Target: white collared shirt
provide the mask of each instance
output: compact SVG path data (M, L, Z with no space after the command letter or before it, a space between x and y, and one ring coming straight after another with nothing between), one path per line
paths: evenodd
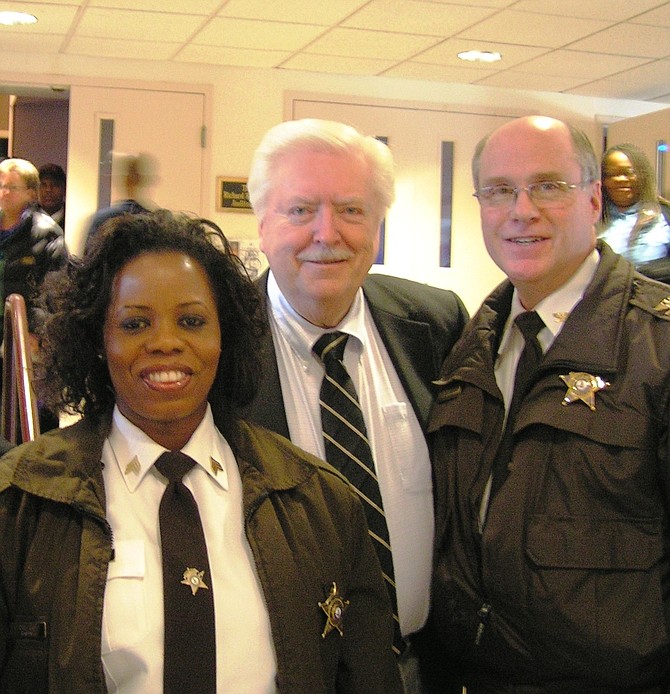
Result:
M600 258L598 251L594 249L567 282L554 292L540 301L534 308L546 326L539 331L537 338L545 354L562 329L565 322L574 308L581 300L596 271ZM523 336L514 323L515 318L526 309L522 306L515 288L513 295L511 308L500 343L495 369L496 380L504 398L507 410L513 393L516 368L525 344Z
M432 476L427 446L421 427L373 321L361 290L357 293L351 309L339 325L327 331L308 322L296 313L282 294L271 272L268 279L269 318L276 353L284 404L291 440L300 447L324 459L325 455L319 403L319 392L324 373L323 365L311 352L312 346L324 332L340 330L349 334L344 356L344 362L356 389L361 405L376 467L392 547L401 632L405 637L424 626L428 613L434 527L432 485Z
M159 517L159 504L167 483L152 464L165 450L129 421L115 407L112 428L103 448L103 475L107 500L107 515L114 537L114 558L109 567L103 609L102 659L108 690L120 694L136 694L163 691L163 601ZM214 599L217 648L217 693L275 693L276 662L267 608L256 572L254 559L245 535L242 508L242 486L238 468L229 445L215 427L210 408L183 451L198 463L184 476L184 483L196 498L207 543Z

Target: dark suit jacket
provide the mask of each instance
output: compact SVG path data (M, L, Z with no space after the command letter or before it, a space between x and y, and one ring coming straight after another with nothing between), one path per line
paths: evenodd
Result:
M460 298L453 292L394 277L374 274L367 277L362 288L375 324L422 428L425 432L433 395L432 381L438 378L443 361L460 335L469 316ZM261 346L263 372L259 389L254 400L244 413L248 419L290 438L282 394L274 346L269 329ZM256 281L266 301L267 271Z

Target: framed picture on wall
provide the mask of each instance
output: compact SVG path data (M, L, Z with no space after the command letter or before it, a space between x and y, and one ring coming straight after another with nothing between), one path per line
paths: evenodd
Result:
M218 176L216 180L216 211L253 212L249 199L246 178Z

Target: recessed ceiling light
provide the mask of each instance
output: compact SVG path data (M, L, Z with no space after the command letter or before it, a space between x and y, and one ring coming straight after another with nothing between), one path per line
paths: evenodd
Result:
M471 50L458 53L458 57L463 60L473 62L482 62L489 63L496 62L502 59L502 56L499 52L489 51Z
M33 15L24 12L6 11L2 11L0 14L0 25L8 26L12 26L33 24L37 22L37 18Z

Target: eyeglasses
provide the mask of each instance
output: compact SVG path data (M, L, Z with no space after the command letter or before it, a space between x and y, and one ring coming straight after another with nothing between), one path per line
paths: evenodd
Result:
M476 191L472 196L477 197L481 205L489 207L505 207L513 205L516 201L520 192L525 191L536 206L542 208L559 208L569 203L571 192L575 189L591 183L591 181L583 181L573 184L558 180L534 182L525 187L515 187L505 184L500 184L484 187Z
M15 192L21 190L27 190L27 186L21 186L4 184L0 184L0 191Z

